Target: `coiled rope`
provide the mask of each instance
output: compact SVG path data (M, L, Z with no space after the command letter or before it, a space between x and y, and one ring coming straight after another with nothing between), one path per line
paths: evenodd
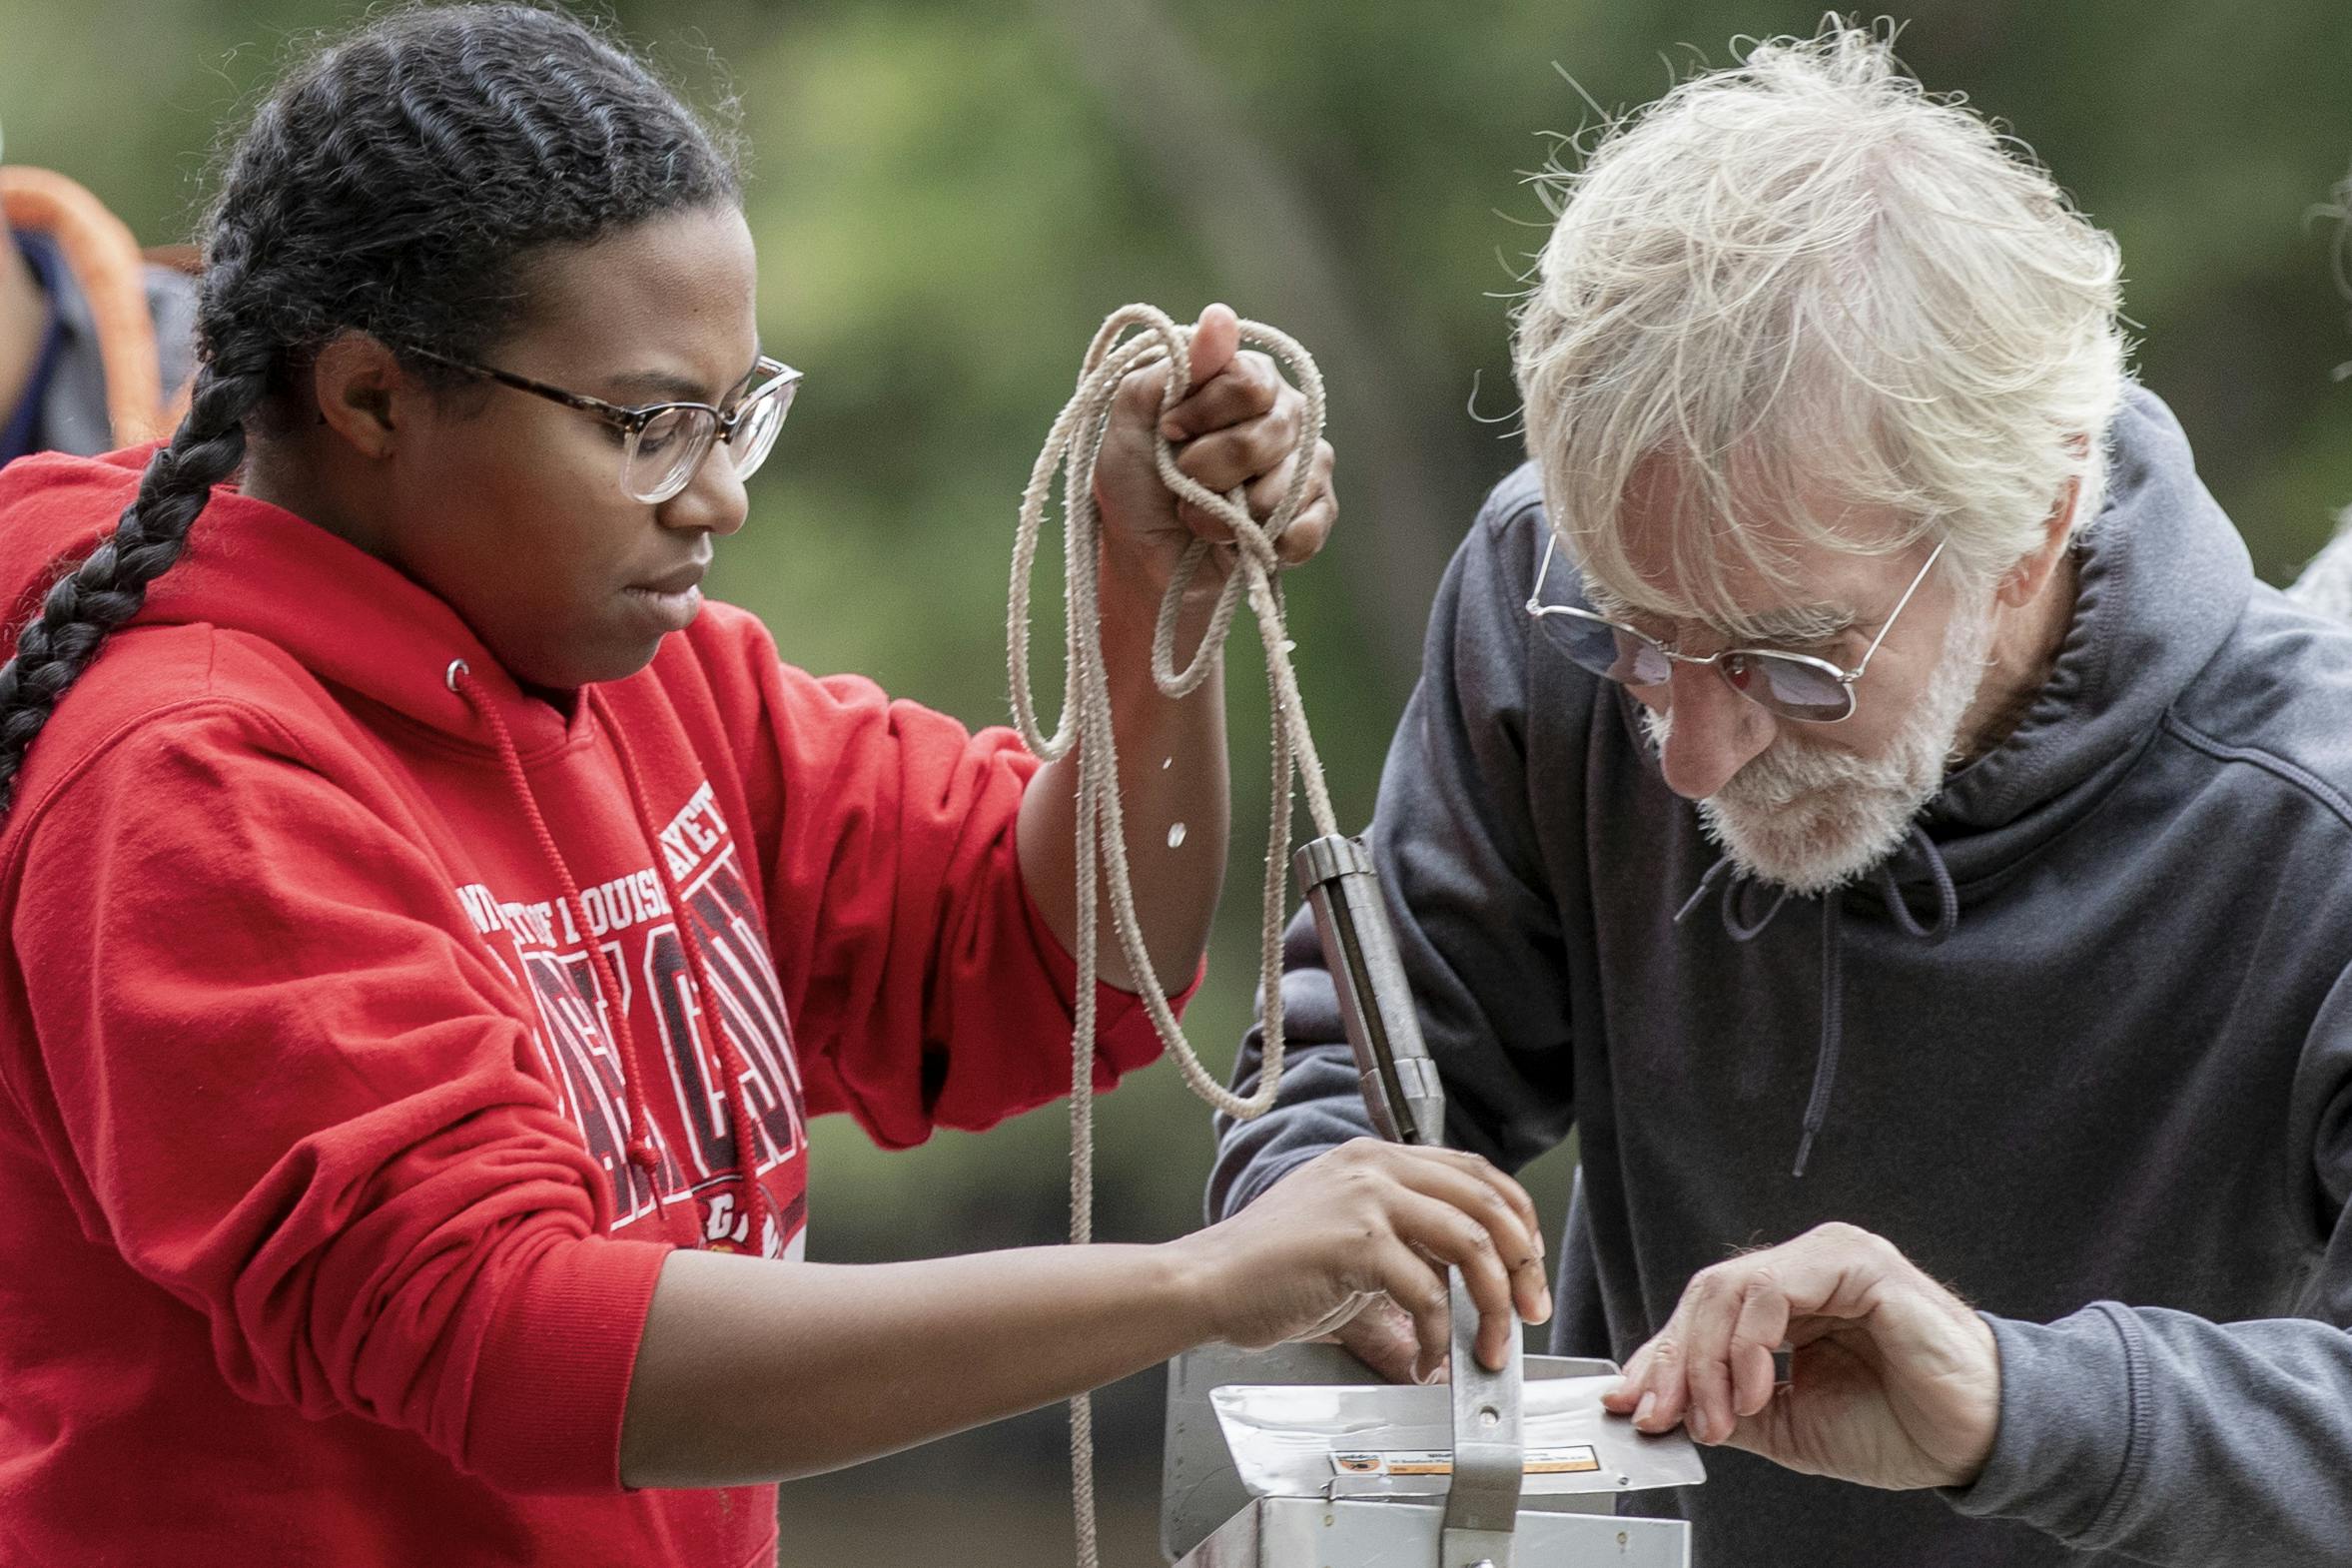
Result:
M1178 470L1171 442L1156 429L1158 472L1174 495L1215 515L1231 530L1235 555L1197 649L1182 670L1176 667L1175 638L1189 586L1216 544L1195 537L1182 554L1160 608L1152 656L1154 684L1172 700L1194 691L1214 666L1244 592L1256 618L1265 654L1271 724L1271 797L1261 923L1260 980L1265 1007L1261 1080L1251 1097L1236 1096L1208 1072L1180 1028L1147 952L1134 904L1100 616L1101 519L1094 493L1095 463L1125 376L1158 363L1169 365L1162 417L1189 392L1189 331L1148 304L1115 312L1099 330L1084 360L1076 392L1055 421L1023 496L1012 573L1007 634L1015 725L1038 757L1056 761L1077 747L1077 985L1072 1084L1071 1241L1089 1243L1093 1224L1093 1083L1102 881L1108 883L1115 932L1152 1022L1193 1092L1220 1112L1247 1121L1273 1106L1284 1061L1280 963L1294 774L1320 836L1338 831L1292 669L1275 543L1305 502L1324 421L1323 384L1312 358L1288 335L1255 322L1240 322L1240 340L1272 356L1303 395L1305 407L1287 491L1262 525L1249 514L1242 489L1217 495ZM1031 577L1056 470L1063 472L1067 624L1064 704L1051 737L1038 724L1030 672ZM1099 1568L1091 1397L1072 1399L1072 1463L1079 1568Z

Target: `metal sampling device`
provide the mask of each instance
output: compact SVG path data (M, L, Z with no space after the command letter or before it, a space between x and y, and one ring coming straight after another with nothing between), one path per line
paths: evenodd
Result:
M1449 1421L1431 1425L1434 1389L1369 1385L1369 1371L1336 1344L1294 1344L1259 1353L1208 1345L1172 1362L1164 1460L1163 1549L1181 1568L1689 1568L1688 1524L1613 1516L1618 1492L1704 1479L1696 1449L1681 1432L1653 1438L1598 1410L1594 1391L1614 1363L1525 1355L1514 1332L1503 1369L1488 1370L1474 1353L1477 1313L1457 1269L1450 1271L1452 1341ZM1411 1144L1443 1143L1445 1091L1425 1047L1371 856L1358 840L1331 833L1303 844L1292 861L1313 913L1371 1121L1384 1139ZM1549 1448L1527 1446L1529 1385L1582 1376L1593 1384L1538 1388L1548 1433ZM1277 1414L1251 1421L1252 1403Z

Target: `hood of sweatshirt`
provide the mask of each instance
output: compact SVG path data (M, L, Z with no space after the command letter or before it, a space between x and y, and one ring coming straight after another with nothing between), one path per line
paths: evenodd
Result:
M439 731L452 742L487 752L496 748L474 708L449 682L450 664L461 660L526 759L570 739L587 710L581 703L569 716L523 692L451 607L387 563L306 519L223 484L194 524L187 553L153 585L134 625L208 624L257 636L285 650L322 680ZM41 453L0 468L0 512L11 520L0 540L0 601L9 604L9 635L29 617L64 562L79 557L107 533L134 495L151 446L86 458Z
M2238 623L2256 580L2242 539L2197 475L2186 436L2167 407L2134 386L2110 429L2110 482L2097 519L2079 536L2076 600L2067 636L2037 697L2004 742L1950 777L1927 813L1928 831L1961 888L1992 875L2078 818L2099 793L2099 783L2149 739L2159 719L2208 663Z
M2220 648L2239 619L2256 581L2245 544L2197 475L2186 436L2163 402L2134 385L2109 429L2110 474L2099 514L2075 539L2076 595L2067 630L2043 685L2002 742L1951 775L1920 815L1918 830L1881 871L1907 890L1951 883L1963 919L1967 893L1985 885L2093 809L2109 783L2154 733L2157 721ZM1923 915L1934 912L1935 898L1920 901Z

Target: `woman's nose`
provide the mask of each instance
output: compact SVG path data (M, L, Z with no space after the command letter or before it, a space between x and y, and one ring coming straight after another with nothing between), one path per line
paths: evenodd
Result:
M686 486L657 509L657 517L665 527L705 531L725 537L740 530L748 515L748 498L744 482L736 472L728 446L716 442Z

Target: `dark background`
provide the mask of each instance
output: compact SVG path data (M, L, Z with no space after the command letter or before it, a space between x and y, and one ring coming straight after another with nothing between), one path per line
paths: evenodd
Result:
M1359 825L1414 668L1428 593L1483 489L1517 462L1504 312L1546 220L1527 178L1595 114L1647 101L1696 61L1724 63L1736 36L1812 30L1815 6L1699 0L1516 0L1448 5L1351 0L644 0L604 11L700 103L735 97L754 150L748 214L760 245L766 348L808 373L792 421L753 490L753 524L721 551L717 591L760 611L795 662L862 672L978 724L1006 716L1003 602L1017 496L1095 326L1133 299L1186 314L1215 298L1300 336L1329 378L1345 519L1326 556L1290 584L1299 673L1342 819ZM2334 374L2352 355L2326 203L2352 155L2352 9L2339 0L2239 4L2098 0L1928 0L1904 8L1901 53L1932 89L1961 92L2035 151L2123 248L2139 373L2178 412L2265 577L2290 577L2352 497L2352 392ZM342 0L0 0L0 113L9 161L59 168L91 185L151 244L187 238L217 138L304 38L362 14ZM1069 1556L1062 1417L1052 1410L785 1493L785 1562L1048 1564ZM812 1256L855 1261L1054 1240L1065 1226L1066 1120L1053 1110L980 1138L947 1134L916 1153L882 1156L840 1121L815 1135ZM1099 1235L1159 1239L1197 1223L1206 1116L1164 1065L1104 1103ZM1263 782L1259 673L1245 632L1233 659L1237 847L1210 980L1189 1014L1194 1039L1221 1068L1248 1015ZM1154 1562L1160 1380L1154 1373L1103 1398L1107 1561ZM1567 1166L1553 1155L1526 1177L1548 1213L1561 1207Z

